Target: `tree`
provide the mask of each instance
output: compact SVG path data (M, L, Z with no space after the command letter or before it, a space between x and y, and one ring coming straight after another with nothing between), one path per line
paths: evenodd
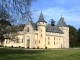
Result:
M4 35L6 32L5 30L8 25L12 26L11 25L10 22L3 19L1 19L0 22L0 41L3 42L5 38ZM3 43L2 42L2 44L3 44Z
M0 9L1 9L2 13L0 13L1 14L0 16L1 16L0 18L4 19L5 17L7 17L7 14L8 14L8 20L11 20L11 19L14 20L14 19L19 22L21 21L22 22L24 20L24 21L29 19L31 19L31 14L32 14L31 7L33 1L36 1L36 0L0 0ZM11 15L12 17L10 17ZM8 13L6 14L6 13ZM20 18L20 19L19 18Z
M76 28L70 25L68 25L69 27L69 38L70 42L69 40L70 44L70 48L71 47L77 46L77 32Z
M32 15L31 6L33 1L37 1L35 0L0 0L0 40L6 39L4 37L4 33L7 39L8 37L9 39L8 33L7 35L5 29L8 25L12 25L9 23L13 23L15 21L18 23L25 21L29 19L31 19L31 13ZM11 35L13 36L14 35L15 37L15 34ZM20 18L20 19L19 20L19 18Z
M55 22L52 18L50 21L51 22L51 26L55 26Z
M4 11L0 9L0 19L9 19L9 16L11 18L10 14L8 13L6 13L8 12L4 10Z
M78 44L80 47L80 27L77 31L78 40Z

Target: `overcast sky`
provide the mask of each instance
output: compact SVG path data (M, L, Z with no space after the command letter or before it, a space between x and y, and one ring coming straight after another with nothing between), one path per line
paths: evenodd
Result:
M38 20L41 10L44 16L44 18L49 24L49 20L53 18L56 22L56 24L59 20L61 16L62 14L62 16L65 20L65 22L69 25L71 25L77 28L77 29L80 28L80 0L37 0L37 2L34 2L32 5L32 9L34 12L33 13L33 19L35 23L37 20ZM34 11L34 10L35 10L36 11Z

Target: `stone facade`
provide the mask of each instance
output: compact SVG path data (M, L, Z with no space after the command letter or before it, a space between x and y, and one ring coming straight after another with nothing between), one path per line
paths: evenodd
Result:
M5 39L4 42L3 46L6 47L4 46L9 47L17 47L32 48L69 48L69 27L67 27L67 25L64 20L65 19L61 17L58 23L59 24L54 25L56 26L51 26L49 23L47 26L47 23L44 19L42 12L41 11L39 19L35 24L32 20L30 21L31 20L27 21L28 22L24 25L23 30L17 32L18 34L14 36L19 39L15 40L17 39L12 40L10 39ZM10 37L11 35L10 34L12 34L13 33L9 33L9 34Z

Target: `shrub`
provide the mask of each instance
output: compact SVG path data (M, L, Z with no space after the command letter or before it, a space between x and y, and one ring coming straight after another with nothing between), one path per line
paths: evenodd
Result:
M21 47L20 45L19 48Z
M13 46L10 47L13 48Z
M6 45L5 47L7 47Z
M20 47L23 48L25 47Z
M44 48L47 49L47 46Z
M26 47L29 49L29 46Z
M39 49L39 46L37 46L37 49Z
M32 48L35 49L35 47Z
M1 45L0 45L0 47L5 47Z

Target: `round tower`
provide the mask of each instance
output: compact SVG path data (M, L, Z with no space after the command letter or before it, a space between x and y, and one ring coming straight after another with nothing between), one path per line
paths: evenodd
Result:
M41 48L45 48L45 42L46 34L45 36L46 32L46 23L47 23L44 19L42 12L40 14L39 20L37 22L38 34L38 47Z

